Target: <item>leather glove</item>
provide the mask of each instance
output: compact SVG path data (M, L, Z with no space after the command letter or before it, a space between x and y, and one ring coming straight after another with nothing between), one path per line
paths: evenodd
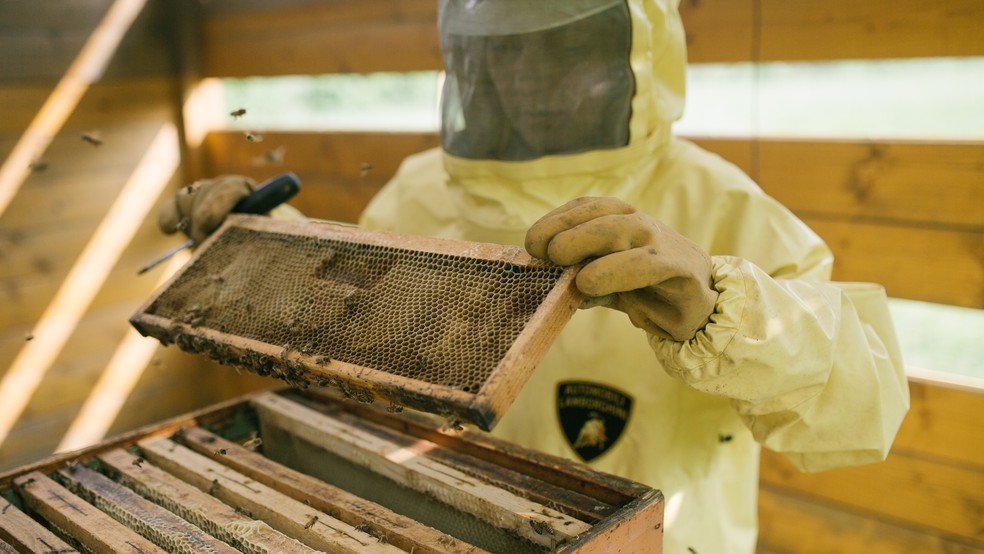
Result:
M234 175L226 175L210 179L201 180L181 188L179 192L164 202L158 213L158 225L166 235L181 230L198 245L217 229L228 214L238 202L250 194L256 187L255 181L247 177Z
M576 287L587 297L581 307L605 306L625 312L633 324L653 335L678 341L690 340L707 324L714 309L718 294L712 285L712 265L710 256L694 243L664 224L619 199L586 197L571 201L545 215L527 231L525 246L530 255L565 267L588 260L576 277Z

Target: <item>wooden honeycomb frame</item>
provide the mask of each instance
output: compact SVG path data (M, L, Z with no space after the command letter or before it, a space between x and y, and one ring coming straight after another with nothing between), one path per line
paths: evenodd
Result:
M621 553L659 553L662 545L663 496L659 491L567 461L526 450L475 431L447 430L438 417L417 413L392 414L381 407L343 401L330 389L304 392L295 389L255 393L89 447L0 473L0 552L271 552L411 552L416 554L504 552ZM355 468L366 477L351 480L342 465ZM362 485L376 498L366 498L352 488Z
M451 423L468 422L489 431L515 397L560 330L576 310L581 300L573 284L576 268L561 269L531 257L523 250L515 247L368 231L345 225L276 220L256 216L234 215L197 250L190 262L149 299L131 318L131 322L144 336L153 336L165 344L176 344L185 351L206 354L212 358L263 375L275 376L301 389L312 385L336 387L348 396L364 402L385 400L397 408L405 406L446 416ZM486 369L480 383L461 387L406 375L413 372L412 363L403 363L402 375L336 357L333 352L319 352L283 339L283 344L246 337L235 329L219 329L211 327L199 304L179 306L164 316L156 312L158 303L177 295L181 278L194 272L199 264L215 263L216 256L230 256L235 233L258 237L276 236L290 245L306 245L330 259L336 255L333 244L355 245L361 248L379 248L406 258L405 252L470 263L508 267L510 272L551 273L556 279L502 356ZM303 254L289 255L289 245L276 253L286 261L267 268L261 276L286 282L299 273L317 286L309 274L324 271L329 281L336 277L319 266L319 259L308 251L309 261L297 261ZM214 310L231 310L234 303L241 303L253 294L248 279ZM211 286L202 269L197 276L187 277L199 287ZM456 337L443 346L443 352L465 347L456 342L470 337ZM301 304L298 297L311 289L295 287L287 296ZM419 309L404 316L413 317L431 308L418 302ZM319 302L349 302L348 298L323 297ZM448 273L460 283L464 278L453 270ZM498 315L490 316L489 327L497 325ZM507 286L505 302L514 302ZM528 283L525 275L514 282ZM426 362L422 356L418 361L422 369ZM401 322L385 321L389 327Z

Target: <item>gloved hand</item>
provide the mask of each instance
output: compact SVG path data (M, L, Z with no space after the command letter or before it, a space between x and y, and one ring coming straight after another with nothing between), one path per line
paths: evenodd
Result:
M255 181L247 177L234 175L226 175L210 179L199 180L190 185L182 187L178 193L165 201L158 213L158 225L166 235L181 230L198 245L219 226L236 204L251 193L256 187Z
M656 336L679 341L691 340L708 322L718 295L712 284L710 256L694 243L667 226L619 199L586 197L571 201L545 215L527 231L525 246L530 255L563 266L573 265L588 260L576 277L576 287L587 297L581 308L606 306L625 312L634 325Z

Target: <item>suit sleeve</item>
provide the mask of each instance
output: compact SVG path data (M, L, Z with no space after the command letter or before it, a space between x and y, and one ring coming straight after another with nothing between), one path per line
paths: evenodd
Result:
M786 253L775 258L776 241L754 241L754 245L734 245L773 270L768 272L745 257L714 255L713 281L720 295L709 324L693 339L684 343L652 337L651 345L670 374L695 389L728 398L759 444L782 454L801 470L809 472L884 460L909 405L908 386L883 287L869 283L835 283L827 280L831 256L825 245L800 222L768 203L764 213L755 215L773 232L778 231L789 247L777 247Z

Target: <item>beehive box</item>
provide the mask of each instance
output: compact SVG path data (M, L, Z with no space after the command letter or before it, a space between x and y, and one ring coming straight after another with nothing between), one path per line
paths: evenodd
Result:
M258 393L121 437L72 454L54 457L0 475L0 552L41 553L64 552L409 552L414 553L659 552L661 548L663 500L660 492L626 480L592 471L586 466L521 449L477 431L447 428L439 418L408 410L400 413L335 397L323 391L280 390Z
M141 333L249 371L279 378L296 387L331 386L362 402L381 401L411 407L490 430L515 397L551 343L581 302L573 282L576 268L562 268L530 257L522 248L361 230L350 226L274 220L265 217L233 215L197 251L190 261L137 311L130 321Z

